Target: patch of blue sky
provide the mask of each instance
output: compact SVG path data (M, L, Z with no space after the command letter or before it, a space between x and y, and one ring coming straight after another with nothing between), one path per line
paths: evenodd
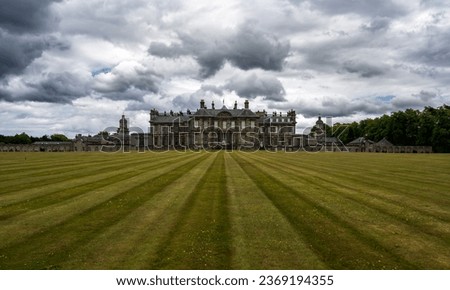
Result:
M396 96L390 95L386 95L388 96L377 96L376 99L382 101L384 103L388 103Z
M105 74L111 72L111 68L107 67L104 68L96 69L91 72L92 76L94 77L100 74Z

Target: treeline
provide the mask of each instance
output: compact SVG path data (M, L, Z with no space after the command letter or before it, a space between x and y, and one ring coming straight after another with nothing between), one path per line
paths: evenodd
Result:
M349 124L336 124L331 128L327 128L328 134L339 138L346 144L359 137L365 137L376 142L383 138L387 139L395 145L402 146L432 146L434 152L450 153L450 106L444 105L437 108L425 107L423 111L408 109L404 111L395 112L389 115L384 115L378 118L372 119L367 119Z
M36 137L30 136L25 133L20 133L22 134L17 134L13 136L8 136L0 135L0 143L11 144L31 144L35 142L39 142L39 141L43 142L47 141L62 142L70 141L65 135L61 134L54 134L50 136L46 135L45 135L41 137Z

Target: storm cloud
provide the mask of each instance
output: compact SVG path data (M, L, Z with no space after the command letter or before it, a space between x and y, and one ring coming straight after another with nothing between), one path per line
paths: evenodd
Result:
M248 70L258 68L265 70L281 71L284 63L289 53L290 47L289 42L283 42L279 40L272 34L259 31L248 25L243 25L235 32L228 36L220 37L220 34L214 38L195 38L189 35L183 34L179 35L182 44L174 44L168 45L158 42L153 42L149 49L149 53L156 56L169 58L187 55L193 56L201 67L200 76L206 78L212 76L220 70L227 61L234 66L243 70Z
M41 0L37 1L21 0L16 0L12 1L8 0L0 0L0 27L9 31L16 33L22 33L39 32L43 30L49 30L53 29L58 20L56 16L52 14L49 8L52 3L59 2L62 0Z
M35 59L41 56L44 50L48 45L42 38L33 36L25 36L27 37L13 35L0 29L0 78L1 78L8 74L15 74L20 73Z
M59 1L46 0L40 1L14 0L16 1L0 0L0 78L10 74L20 74L32 61L41 56L43 52L56 44L54 38L48 36L47 32L55 29L58 21L57 17L53 15L50 9L51 4Z

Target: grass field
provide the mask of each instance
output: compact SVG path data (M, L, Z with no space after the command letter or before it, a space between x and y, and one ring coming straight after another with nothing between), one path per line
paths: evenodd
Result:
M450 155L367 154L335 153L306 154L222 152L182 153L175 152L138 154L70 153L0 153L0 269L450 269Z

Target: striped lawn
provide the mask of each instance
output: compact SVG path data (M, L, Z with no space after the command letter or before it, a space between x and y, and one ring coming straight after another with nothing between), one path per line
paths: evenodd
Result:
M450 155L384 154L229 152L182 153L177 152L113 154L91 153L0 153L0 269L450 269Z

